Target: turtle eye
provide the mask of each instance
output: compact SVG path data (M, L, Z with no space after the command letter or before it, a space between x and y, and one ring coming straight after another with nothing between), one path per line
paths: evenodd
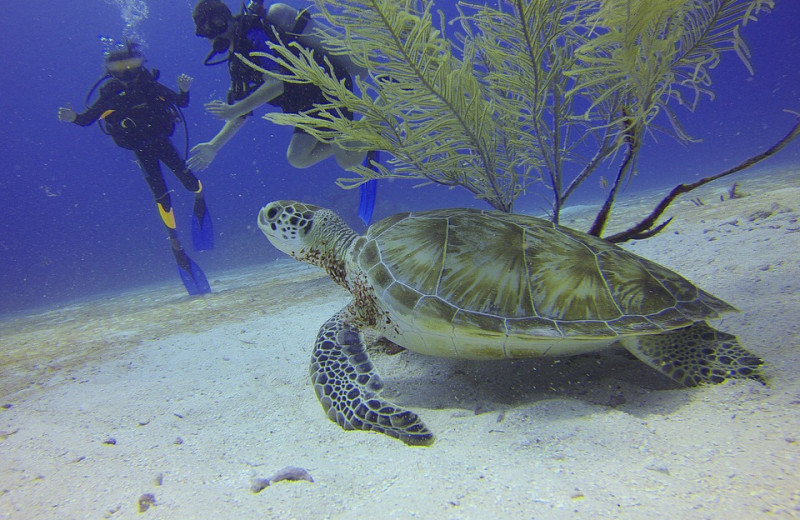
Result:
M278 211L275 207L271 207L273 208L268 209L267 214L267 218L271 220L272 219L274 219L278 212Z

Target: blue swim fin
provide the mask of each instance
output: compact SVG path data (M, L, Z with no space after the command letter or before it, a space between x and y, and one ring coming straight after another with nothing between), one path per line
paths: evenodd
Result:
M358 213L360 219L368 226L372 218L375 205L377 189L377 180L373 179L360 185L360 201ZM369 151L365 159L363 165L371 168L376 171L376 167L371 162L380 162L379 151Z
M195 202L195 206L191 221L192 239L193 246L196 251L205 251L214 249L214 236L212 220L203 200L198 198ZM202 218L197 216L202 214Z
M210 286L205 275L198 265L187 256L184 257L188 260L188 270L179 263L178 268L178 272L189 295L198 295L207 294L211 292Z

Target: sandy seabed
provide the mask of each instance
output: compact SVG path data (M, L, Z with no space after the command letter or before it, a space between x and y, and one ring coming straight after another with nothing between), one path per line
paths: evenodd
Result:
M173 285L91 300L0 322L0 518L303 519L429 518L434 519L509 518L736 519L800 517L800 217L800 172L784 168L739 178L740 198L728 199L731 181L705 188L675 203L669 213L676 218L660 236L624 247L673 269L743 311L713 322L715 327L734 334L766 362L769 386L745 380L687 390L617 349L573 358L486 362L434 359L406 351L392 356L378 347L371 356L386 385L384 396L419 413L438 439L430 448L411 447L378 433L345 432L325 417L307 376L311 350L319 326L348 301L348 294L315 269L285 260L212 279L215 294L190 300ZM664 195L652 193L619 202L616 222L634 222ZM250 489L254 479L268 478L288 465L305 469L314 481L277 481L256 494ZM587 230L592 208L567 211L563 224Z

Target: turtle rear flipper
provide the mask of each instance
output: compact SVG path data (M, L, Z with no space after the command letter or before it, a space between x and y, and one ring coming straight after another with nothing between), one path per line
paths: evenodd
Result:
M352 315L345 308L327 321L320 329L314 349L310 372L311 378L318 398L329 418L346 430L373 430L397 438L410 445L430 445L435 438L416 414L383 399L379 395L383 385L370 360L358 329L347 318Z
M764 361L741 346L735 336L714 329L704 322L697 322L691 326L657 334L623 338L620 343L639 359L674 380L687 386L695 386L708 383L721 383L728 379L751 379L766 384L761 368Z

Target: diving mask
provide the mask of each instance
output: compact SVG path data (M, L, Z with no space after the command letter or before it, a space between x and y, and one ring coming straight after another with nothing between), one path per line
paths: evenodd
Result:
M228 27L228 17L220 14L216 14L207 18L196 21L196 35L202 37L213 39L227 31Z
M230 10L221 0L200 0L194 9L192 15L196 29L195 34L201 37L213 39L219 36L227 31L232 17Z
M107 71L113 74L116 73L120 73L125 71L142 67L144 59L140 57L132 57L120 60L110 61L106 64Z
M108 73L117 78L124 81L129 81L135 78L142 69L144 60L140 57L132 57L127 59L111 61L106 64L106 66Z

